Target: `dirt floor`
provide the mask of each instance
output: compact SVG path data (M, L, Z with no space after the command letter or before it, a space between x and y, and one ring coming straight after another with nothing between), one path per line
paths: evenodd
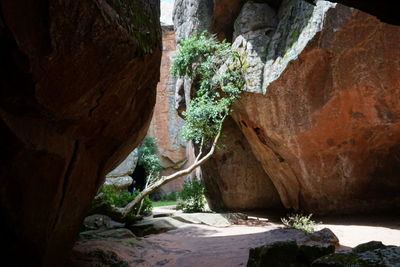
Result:
M283 227L274 215L270 220L266 214L251 214L253 219L259 219L262 226L256 226L234 225L229 227L219 228L203 225L191 224L185 225L176 230L161 234L148 236L142 239L144 246L137 249L137 256L142 260L136 261L136 266L146 266L205 267L246 266L249 248L280 240L286 240L290 238L296 239L296 237L283 236L280 231L275 230ZM395 245L400 246L400 220L392 217L368 217L359 217L323 218L328 223L319 225L318 230L328 226L340 239L341 249L348 249L362 243L374 240L382 241L385 245Z
M285 240L299 240L305 235L298 231L289 231L281 230L282 226L279 219L281 215L260 213L251 213L248 221L244 221L239 225L234 225L227 227L215 227L202 224L183 224L177 229L165 233L150 235L143 238L123 240L126 243L116 242L109 240L82 240L77 243L74 249L75 253L75 261L73 266L96 266L94 259L99 258L95 255L99 250L111 253L107 257L117 256L121 258L131 266L200 267L222 267L245 266L248 258L249 248L260 246L276 241ZM341 247L339 249L344 250L349 249L359 244L374 240L381 241L387 245L395 245L400 246L400 216L368 216L364 217L344 216L328 218L317 218L325 223L318 226L318 230L326 227L332 230L339 239ZM172 213L171 208L155 208L154 213Z

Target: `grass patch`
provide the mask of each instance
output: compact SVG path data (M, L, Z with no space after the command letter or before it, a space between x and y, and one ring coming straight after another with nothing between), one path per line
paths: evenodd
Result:
M156 201L158 202L153 202L153 207L157 207L170 206L176 206L178 202L176 201Z

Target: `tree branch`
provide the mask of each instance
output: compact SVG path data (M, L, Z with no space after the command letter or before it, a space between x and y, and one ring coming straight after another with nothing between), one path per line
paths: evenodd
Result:
M220 137L222 129L222 125L227 115L225 115L222 119L219 126L218 132L214 139L213 143L209 151L203 158L199 159L196 158L195 162L189 167L185 169L168 176L162 176L160 179L150 186L146 188L129 203L123 208L116 208L121 214L124 218L131 213L135 205L136 205L146 196L155 191L163 185L176 179L189 174L198 167L205 163L214 153L216 148L217 143Z

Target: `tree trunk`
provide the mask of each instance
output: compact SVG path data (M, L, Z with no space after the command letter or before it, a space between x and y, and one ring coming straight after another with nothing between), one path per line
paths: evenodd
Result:
M221 120L218 132L208 153L204 157L200 158L202 151L202 145L199 154L196 158L195 162L189 167L184 170L179 171L171 175L167 176L163 176L153 184L146 188L129 203L123 208L117 208L118 212L120 212L122 217L124 218L131 213L135 205L139 204L142 200L146 196L155 191L165 184L166 184L181 177L189 174L198 167L205 163L213 154L215 151L216 146L222 130L222 125L224 121L226 116Z

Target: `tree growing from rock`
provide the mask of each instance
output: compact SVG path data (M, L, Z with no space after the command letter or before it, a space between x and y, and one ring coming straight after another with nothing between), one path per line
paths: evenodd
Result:
M193 86L197 89L195 95L191 100L183 114L185 117L185 124L183 130L183 137L187 140L191 140L198 145L199 151L193 164L187 168L170 175L148 179L148 183L145 189L132 201L123 208L116 208L116 211L124 218L130 214L136 205L140 203L144 197L155 191L165 184L183 176L187 175L207 161L214 154L219 139L221 135L222 126L225 119L232 111L232 106L234 102L239 96L242 89L245 85L243 71L247 65L242 61L243 55L233 51L230 44L224 41L218 42L215 37L205 32L199 34L195 33L190 37L181 41L176 55L172 64L171 72L174 77L184 78L190 78L193 82Z

